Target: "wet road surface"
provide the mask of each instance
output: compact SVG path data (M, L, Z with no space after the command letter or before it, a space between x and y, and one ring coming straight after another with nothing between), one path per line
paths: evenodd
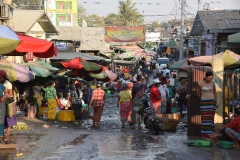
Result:
M148 130L143 127L143 129L129 129L127 124L125 129L121 129L121 123L119 119L119 108L116 107L117 99L114 97L107 97L107 104L104 110L99 129L91 128L91 120L84 120L83 125L76 125L71 122L60 122L56 123L52 122L49 128L43 128L44 121L38 120L32 120L25 117L19 117L18 120L28 124L30 129L28 130L11 130L11 140L16 142L17 146L16 150L0 150L0 160L10 160L14 159L25 160L85 160L91 159L98 160L130 160L134 159L155 160L182 160L228 160L238 160L240 156L240 149L221 149L217 146L205 147L188 147L182 143L188 139L198 139L198 137L186 137L186 130L174 132L166 132L162 135L156 135L153 133L149 133ZM22 153L22 157L16 157L16 153Z

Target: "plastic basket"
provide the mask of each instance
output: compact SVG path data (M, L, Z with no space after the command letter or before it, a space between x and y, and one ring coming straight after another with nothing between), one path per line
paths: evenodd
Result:
M233 142L227 141L221 141L220 143L219 141L219 146L222 148L228 149L232 149L234 144Z
M190 140L186 142L185 142L188 146L192 146L203 147L209 147L211 144L209 140Z

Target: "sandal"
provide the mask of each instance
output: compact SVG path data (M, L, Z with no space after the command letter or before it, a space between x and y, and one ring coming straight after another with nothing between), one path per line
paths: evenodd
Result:
M132 129L136 128L134 126L130 126L131 130Z

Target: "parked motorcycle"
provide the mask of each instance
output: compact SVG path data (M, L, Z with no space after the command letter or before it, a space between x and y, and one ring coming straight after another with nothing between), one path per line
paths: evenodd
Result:
M148 94L144 94L143 98L139 101L139 103L141 106L139 111L137 112L141 115L144 116L143 121L144 119L144 124L146 127L147 128L151 131L155 131L158 136L159 134L159 129L162 124L162 120L161 122L157 117L155 113L156 113L156 112L153 107L149 105L149 96Z

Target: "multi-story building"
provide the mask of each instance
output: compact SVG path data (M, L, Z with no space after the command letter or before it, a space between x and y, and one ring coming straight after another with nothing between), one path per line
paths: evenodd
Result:
M78 26L78 0L47 0L45 1L44 2L45 10L52 22L55 26Z

